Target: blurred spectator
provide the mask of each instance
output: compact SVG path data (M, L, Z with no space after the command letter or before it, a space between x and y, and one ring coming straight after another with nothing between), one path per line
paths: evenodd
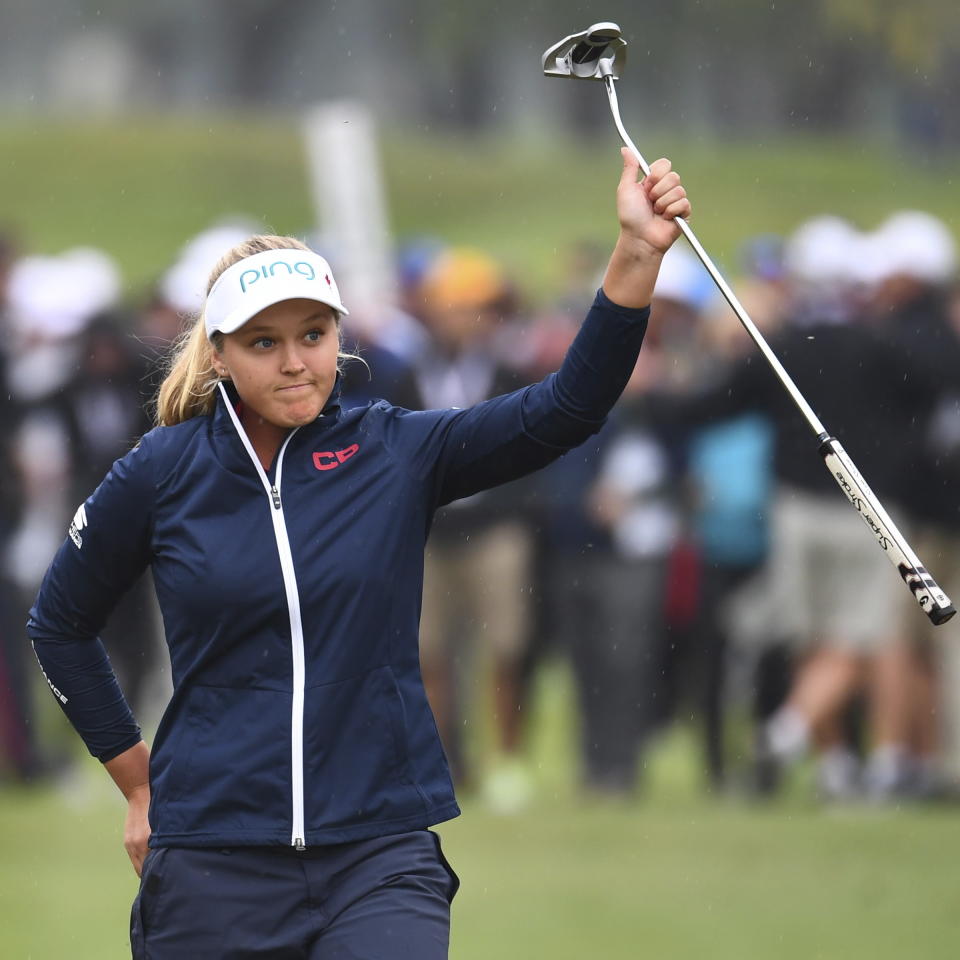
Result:
M629 795L636 786L641 749L652 732L672 712L679 678L676 642L666 629L670 603L695 589L695 582L680 568L688 555L684 550L682 499L679 483L677 448L670 433L647 398L651 392L685 380L690 371L689 334L710 290L709 278L691 255L675 246L665 255L657 282L644 349L625 392L608 425L597 480L588 494L593 521L608 535L610 548L595 554L593 579L596 596L596 622L593 630L574 637L572 653L581 710L583 765L586 786L601 793ZM679 590L671 594L671 581Z
M788 426L770 396L770 408L778 427L777 464L782 487L774 506L774 545L771 568L776 617L804 657L786 705L764 726L764 744L769 757L782 762L798 755L810 744L820 749L819 788L825 797L847 798L861 789L858 758L843 731L842 715L897 643L896 610L900 598L889 563L813 455L813 445ZM856 282L863 277L864 246L855 232L840 221L823 218L802 226L788 245L788 262L799 293L790 328L778 341L779 353L802 391L850 453L893 518L902 517L901 462L915 451L915 417L931 405L931 390L901 355L858 318L859 298ZM885 746L884 707L875 695L870 733L872 749L880 752ZM803 426L794 414L792 425Z
M400 307L384 304L376 324L366 322L365 318L354 313L342 320L342 335L345 351L362 359L345 361L342 365L341 402L345 408L364 405L375 399L385 399L394 405L410 409L423 409L423 403L413 366L412 359L426 342L427 335L420 322Z
M345 346L349 352L361 358L362 362L357 360L348 360L343 364L341 402L345 409L365 405L375 399L385 399L394 405L410 409L422 409L423 405L413 370L408 364L391 351L376 343L348 337Z
M0 774L8 773L19 779L31 779L41 772L42 764L33 715L32 685L27 662L29 655L23 642L21 607L15 583L9 574L6 561L11 533L19 522L21 497L20 476L16 469L12 447L19 418L19 409L8 386L7 372L12 326L9 302L9 284L16 257L16 245L12 234L0 232L0 329L4 346L0 354L0 486L0 585Z
M603 621L601 585L605 569L611 565L612 544L609 532L598 522L589 504L589 493L595 485L611 437L617 433L613 419L585 443L532 476L525 502L535 529L534 644L524 663L524 686L529 686L530 676L548 651L557 650L572 660L579 712L580 777L587 790L603 790L602 759L606 744L597 740L608 732L596 727L597 701L605 695L604 678L594 666L593 646L597 643ZM600 284L591 258L587 270L575 272L577 284L571 284L555 304L538 313L526 337L525 373L534 381L557 369L574 339L593 295L590 288ZM572 263L582 265L583 246L573 250Z
M239 216L219 221L190 239L180 250L176 259L160 280L157 291L158 299L167 304L182 316L194 316L202 307L211 273L226 249L261 231L259 225L251 219Z
M119 294L119 274L111 259L97 249L78 248L57 256L20 258L0 271L5 278L5 398L7 410L16 410L15 423L4 424L9 462L4 473L15 485L16 516L8 516L3 545L3 582L9 616L5 631L10 638L6 665L12 692L3 726L13 728L14 766L21 776L32 776L46 765L36 742L34 709L26 661L31 654L23 639L23 614L37 588L48 561L65 535L71 508L70 484L72 467L69 430L60 396L78 363L82 334L92 315L113 303Z
M790 282L785 261L784 241L778 236L766 234L749 239L741 252L741 274L736 283L736 295L757 327L766 339L772 336L784 325L792 306ZM748 335L725 302L718 297L714 297L705 326L710 332L710 338L716 341L724 357L731 358L739 351L744 352L755 349Z
M956 597L960 588L956 559L960 552L960 313L948 292L957 270L957 245L944 224L931 215L917 211L902 211L888 218L865 242L872 294L868 308L879 331L934 390L932 410L915 410L914 441L903 460L902 499L914 524L907 537L949 595ZM960 783L960 656L952 639L920 614L908 592L902 591L902 634L876 666L873 687L874 728L881 731L865 775L868 789L875 799L898 799L938 792L944 777L956 788Z
M692 527L700 563L696 613L691 632L694 647L688 668L693 674L690 680L705 727L705 757L708 776L713 788L721 788L725 783L724 724L725 679L728 659L733 649L727 607L740 587L748 583L767 558L769 547L768 509L772 490L772 466L773 430L765 415L753 411L695 432L691 439L687 465L687 478L693 489Z
M146 361L134 347L132 318L123 312L103 312L92 318L80 338L78 366L72 379L57 393L57 405L69 439L71 504L82 504L118 458L127 452L151 426L149 384L145 377ZM159 621L150 573L139 579L116 607L101 635L135 716L144 718L149 712L145 698L149 693L152 670L158 665L160 652Z
M520 754L520 722L521 665L530 630L528 604L532 551L530 533L521 515L522 487L512 484L453 503L437 513L426 549L424 594L421 622L421 664L425 685L455 777L463 784L472 776L460 736L464 724L467 677L478 675L470 653L480 640L492 656L495 699L496 758L482 786L492 807L508 813L527 804L532 784ZM416 378L424 403L427 408L464 407L520 387L518 374L499 361L495 352L496 335L515 318L511 291L502 269L485 254L467 249L451 249L433 261L420 283L420 307L431 342L416 358Z
M201 309L211 273L225 250L258 231L257 223L242 217L235 217L212 225L187 241L179 251L174 261L158 280L140 317L137 330L145 363L145 392L152 403L166 372L166 360L171 346L183 330L185 319L195 315Z
M765 616L756 617L759 574L768 557L771 539L769 517L773 486L773 446L776 438L769 417L761 410L746 411L693 430L687 441L686 474L691 500L691 528L699 554L700 571L695 620L688 632L692 637L695 656L687 668L705 728L706 771L713 788L723 787L727 780L724 715L728 698L727 677L734 666L749 680L754 716L761 722L771 715L784 701L789 684L789 655L773 639ZM765 338L773 338L782 327L791 304L782 238L763 234L746 242L741 255L741 275L734 284L738 299ZM691 349L701 361L696 376L700 389L726 380L733 366L755 356L756 346L724 300L714 294L702 313Z
M736 602L739 591L765 563L771 543L768 516L773 487L773 428L767 416L759 411L748 411L692 431L686 451L686 475L690 499L690 525L699 560L698 592L685 665L694 703L704 723L706 772L713 789L724 787L726 775L724 716L728 664L735 647L729 608ZM787 304L780 238L764 236L749 243L744 256L746 275L735 284L738 298L766 337L772 336L781 324ZM723 381L732 367L756 348L725 302L715 298L704 304L699 303L697 286L687 294L691 309L704 305L692 349L698 357L709 358L697 375L701 385ZM767 687L766 661L762 656L752 665L758 686Z
M664 603L670 557L681 532L672 459L661 435L653 428L642 398L647 378L659 362L646 344L648 364L641 361L619 404L618 415L606 445L597 481L589 495L595 522L610 535L613 549L594 558L598 615L593 630L574 638L573 659L581 709L583 762L586 785L601 793L629 795L636 786L640 748L663 715L664 673L669 652L664 627Z
M420 284L427 270L442 250L440 242L432 238L416 238L402 246L397 256L395 267L398 282L397 303L381 302L372 307L362 305L352 308L342 327L346 350L360 354L367 364L348 363L344 368L343 397L348 406L358 406L376 398L388 399L391 403L416 410L422 403L413 373L414 360L429 345L430 337L423 325ZM309 245L324 257L337 269L336 251L325 250L318 237L317 242L309 241Z

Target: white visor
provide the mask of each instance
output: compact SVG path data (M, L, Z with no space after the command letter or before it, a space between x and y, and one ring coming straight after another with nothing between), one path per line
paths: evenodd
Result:
M313 252L299 249L284 249L262 252L239 261L221 274L207 296L204 311L207 338L216 332L228 334L237 330L261 310L284 300L307 299L328 305L341 315L349 315L343 305L330 267L326 260Z

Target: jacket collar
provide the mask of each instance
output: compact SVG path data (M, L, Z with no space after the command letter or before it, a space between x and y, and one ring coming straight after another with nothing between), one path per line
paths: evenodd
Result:
M235 410L240 402L236 389L231 381L221 381L224 391L217 388L215 392L216 396L216 403L212 418L212 427L215 434L227 433L232 434L236 433L232 420L225 406L224 395L225 391ZM333 389L323 409L314 424L324 421L335 421L340 418L341 410L342 374L338 371Z
M238 431L243 427L235 426L225 401L225 394L235 409L240 400L234 386L230 381L222 381L222 388L216 388L216 404L210 420L211 440L217 452L216 456L223 466L233 473L259 481L257 477L257 470ZM291 441L291 449L303 439L313 436L318 429L325 429L340 419L341 376L338 372L334 387L325 407L314 422L298 429L296 436Z

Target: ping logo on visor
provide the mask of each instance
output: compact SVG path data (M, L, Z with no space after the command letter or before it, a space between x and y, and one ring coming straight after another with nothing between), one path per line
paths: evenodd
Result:
M241 292L245 292L254 283L262 279L268 279L274 276L276 271L280 267L285 268L288 276L296 273L310 280L316 279L316 272L313 265L302 260L293 263L283 260L278 260L268 265L264 265L258 269L248 268L242 272L239 279ZM332 283L328 273L324 278L328 286Z
M326 304L340 315L347 315L329 265L325 259L309 250L297 249L279 249L265 251L240 260L222 273L211 289L204 308L205 326L208 338L217 332L228 334L237 330L256 314L270 306L285 300L304 299Z

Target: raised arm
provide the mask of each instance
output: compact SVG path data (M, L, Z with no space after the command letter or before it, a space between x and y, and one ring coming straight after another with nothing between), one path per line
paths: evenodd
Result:
M458 411L432 411L396 414L388 430L388 441L404 451L404 463L434 477L434 504L442 504L516 478L544 466L597 432L630 378L644 337L653 289L664 253L681 233L673 218L688 216L691 208L684 189L667 160L657 160L644 182L637 181L639 168L631 153L623 151L623 169L617 191L617 211L621 231L596 300L557 373L528 388Z

